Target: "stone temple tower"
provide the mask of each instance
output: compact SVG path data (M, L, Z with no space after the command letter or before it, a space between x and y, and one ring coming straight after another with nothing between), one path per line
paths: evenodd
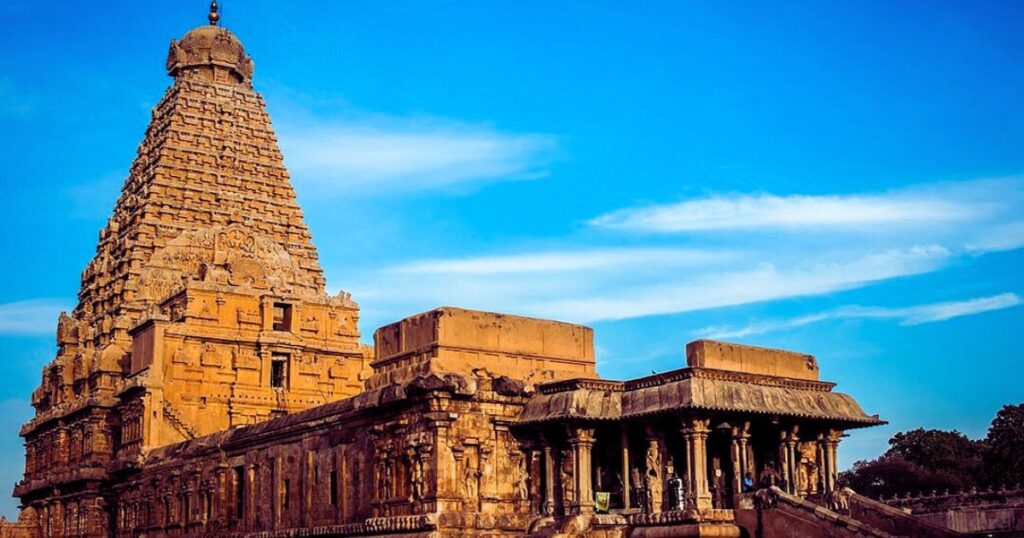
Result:
M26 445L26 475L14 491L45 535L106 536L105 483L121 470L130 469L150 449L300 410L359 393L372 353L358 343L358 307L346 293L327 296L324 278L262 99L252 86L253 64L239 40L219 23L214 1L209 23L172 42L165 66L174 82L153 110L152 119L107 225L100 232L96 254L83 271L77 308L59 318L56 358L43 369L41 382L31 398L37 415L20 430Z

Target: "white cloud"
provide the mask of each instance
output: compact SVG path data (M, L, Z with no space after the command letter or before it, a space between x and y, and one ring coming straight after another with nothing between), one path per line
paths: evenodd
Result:
M459 188L497 181L533 179L545 176L558 148L556 138L550 135L505 133L483 126L459 124L451 121L392 118L364 118L344 121L314 119L285 125L278 129L280 141L288 166L296 179L327 192L343 192L347 194L373 194Z
M671 233L722 230L808 229L815 231L823 229L856 228L876 230L881 226L945 224L983 219L1007 208L1007 194L1020 195L1020 182L1015 180L1000 180L942 184L877 194L825 195L819 196L797 195L748 194L716 195L674 203L619 209L589 220L591 226L637 232Z
M637 255L637 249L600 249L593 252L546 253L536 256L509 257L504 264L496 263L501 257L410 263L383 271L387 275L351 286L357 297L394 317L444 304L554 318L577 322L589 322L684 312L837 291L867 285L871 282L930 271L945 263L951 252L937 245L891 250L838 261L776 264L731 259L727 268L711 255L708 262L692 267L680 267L680 261L693 254L683 249L676 255ZM631 261L614 267L602 263ZM572 256L579 256L580 263L572 262ZM560 263L541 263L547 258Z
M934 303L899 308L851 306L847 306L832 310L788 319L764 321L737 328L723 327L707 327L696 332L700 337L716 339L743 338L749 336L796 328L827 320L854 319L895 320L902 325L916 325L944 321L955 318L1013 307L1024 303L1024 299L1013 293L1003 293L997 295L961 301Z
M688 249L654 248L619 248L533 253L514 255L471 257L459 259L435 259L412 262L392 268L390 272L401 273L481 275L500 274L545 273L564 271L618 269L641 266L681 267L707 264L735 257L732 252Z
M362 302L366 322L388 321L443 304L553 318L583 323L689 312L797 297L818 296L868 286L878 282L932 272L995 251L1024 246L1020 217L1024 208L1024 182L1019 178L922 185L889 193L814 197L776 196L769 199L802 213L800 229L782 228L784 210L749 210L741 225L758 227L739 233L714 235L682 234L678 237L661 234L633 237L629 247L609 247L601 225L561 241L562 249L507 254L518 245L503 245L504 251L455 258L403 260L360 275L347 274L341 281ZM721 211L704 211L709 227L732 226ZM821 320L817 316L785 323L811 323ZM810 226L815 219L837 224ZM753 197L741 202L764 201L770 197ZM900 312L910 322L913 312ZM683 226L698 226L698 218ZM827 209L812 207L820 201Z
M59 312L66 308L60 301L51 299L38 299L0 304L0 334L43 334L55 332Z

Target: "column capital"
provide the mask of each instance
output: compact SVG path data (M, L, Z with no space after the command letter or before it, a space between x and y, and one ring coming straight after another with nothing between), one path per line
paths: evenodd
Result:
M846 433L842 430L838 430L830 429L824 435L825 440L830 443L838 443L844 435Z
M798 436L799 430L799 425L794 425L788 428L783 428L780 432L780 441L787 443L795 443L799 441L800 437Z
M706 437L710 432L710 419L696 418L687 418L682 420L681 431L684 435Z
M750 437L750 424L749 420L731 428L731 435L734 440L748 440Z
M574 445L579 445L583 444L588 445L593 445L595 441L595 428L591 427L571 426L567 428L570 443Z

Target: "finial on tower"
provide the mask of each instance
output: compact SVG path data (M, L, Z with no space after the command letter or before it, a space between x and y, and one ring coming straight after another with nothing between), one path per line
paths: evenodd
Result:
M209 13L208 18L210 25L216 26L218 22L220 17L218 13L218 5L216 0L211 0L210 9Z

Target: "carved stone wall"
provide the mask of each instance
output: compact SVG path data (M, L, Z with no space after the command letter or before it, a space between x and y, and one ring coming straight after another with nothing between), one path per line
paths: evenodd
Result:
M37 415L20 430L26 445L25 477L14 490L41 523L68 533L107 526L93 507L81 509L79 497L102 501L102 487L110 472L136 465L148 450L244 424L251 424L349 396L361 391L372 351L358 343L358 307L346 293L328 297L317 253L299 207L261 96L251 88L252 63L237 39L227 30L211 26L195 29L171 45L166 68L175 80L152 112L152 118L107 225L100 231L96 254L82 273L77 308L58 319L56 358L46 366L31 399ZM287 327L275 326L276 308L287 308Z

